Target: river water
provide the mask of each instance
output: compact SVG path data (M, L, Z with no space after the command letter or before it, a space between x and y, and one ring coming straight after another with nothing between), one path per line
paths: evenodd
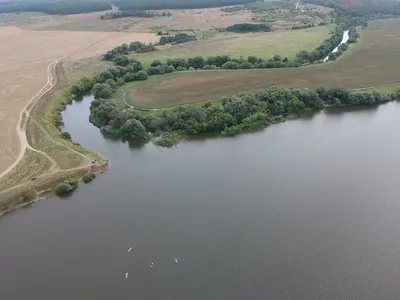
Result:
M140 146L104 138L88 121L90 96L82 101L74 103L63 114L66 130L87 149L98 152L111 161L111 168L88 185L81 185L71 197L64 199L53 197L0 219L0 270L1 298L9 300L22 299L44 300L65 299L99 300L120 299L196 299L220 300L224 299L369 300L400 299L400 190L398 185L400 174L400 143L398 137L400 130L400 104L394 103L361 109L329 109L292 121L272 126L262 131L233 138L214 138L184 142L172 149L159 148L151 144ZM173 263L176 256L180 263Z
M340 45L345 44L349 39L349 30L347 30L343 32L343 37L341 42L334 50L333 49L331 53L336 53L338 50ZM328 61L329 57L329 54L324 60L324 62Z

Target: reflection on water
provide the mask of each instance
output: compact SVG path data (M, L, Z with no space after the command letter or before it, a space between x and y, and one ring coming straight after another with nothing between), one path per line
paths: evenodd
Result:
M0 219L0 278L3 299L136 299L222 299L377 300L398 300L400 292L398 277L400 245L400 202L397 188L400 168L398 133L400 129L400 104L394 103L363 109L327 109L317 113L306 113L302 118L271 126L265 130L232 138L209 138L186 141L173 148L163 148L148 144L133 147L119 140L105 139L98 129L88 123L90 97L84 97L83 101L75 103L64 112L65 129L85 148L98 152L112 163L110 169L87 185L83 185L67 200L54 197ZM174 263L174 257L179 258L179 264Z

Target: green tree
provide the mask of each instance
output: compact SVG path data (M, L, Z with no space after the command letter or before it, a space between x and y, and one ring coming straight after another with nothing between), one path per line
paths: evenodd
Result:
M142 123L138 120L134 119L129 119L122 125L120 129L120 133L122 137L128 140L138 140L147 141L149 140L149 136L145 128Z

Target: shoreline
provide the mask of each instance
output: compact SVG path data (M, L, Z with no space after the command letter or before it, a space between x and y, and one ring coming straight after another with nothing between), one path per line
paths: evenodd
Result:
M31 99L20 113L20 118L17 128L20 138L21 146L20 159L15 161L10 167L1 174L0 179L0 186L5 187L0 192L0 217L6 215L11 212L27 206L54 194L54 187L69 177L81 181L81 177L87 172L100 173L108 169L109 165L108 161L96 153L88 151L71 140L70 141L59 138L62 131L57 127L49 128L51 123L46 122L47 114L58 116L66 107L70 102L63 100L55 99L54 94L58 91L63 89L66 81L61 59L57 59L48 65L48 81L44 87L36 94ZM45 151L31 142L40 139L40 135L46 136L47 142L53 143L57 147L62 147L74 155L80 158L77 166L72 165L68 168L60 165L54 155L50 150ZM25 170L31 162L32 157L50 162L50 166L41 173L37 174L34 166L29 170ZM22 196L26 196L30 199L23 203L18 198ZM25 178L18 178L22 172ZM31 130L35 125L37 130ZM45 108L43 111L40 110L41 106Z

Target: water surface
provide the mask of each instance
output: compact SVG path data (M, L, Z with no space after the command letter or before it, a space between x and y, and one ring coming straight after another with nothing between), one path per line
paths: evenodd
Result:
M81 185L69 199L53 197L0 219L0 278L2 299L37 299L43 300L66 299L104 300L115 299L165 299L219 300L223 299L370 300L398 300L400 293L399 273L400 267L400 219L399 160L400 104L394 103L363 109L327 110L296 120L272 126L263 131L231 138L218 138L183 142L178 147L167 149L148 144L140 146L104 138L97 128L88 123L89 98L68 107L63 115L67 132L87 149L98 152L111 161L111 168L88 185ZM180 264L173 264L176 256Z
M332 52L324 59L324 63L325 62L329 60L329 55L332 53L336 53L341 45L346 43L349 39L349 30L347 30L343 32L343 36L342 40L338 46L332 50Z

